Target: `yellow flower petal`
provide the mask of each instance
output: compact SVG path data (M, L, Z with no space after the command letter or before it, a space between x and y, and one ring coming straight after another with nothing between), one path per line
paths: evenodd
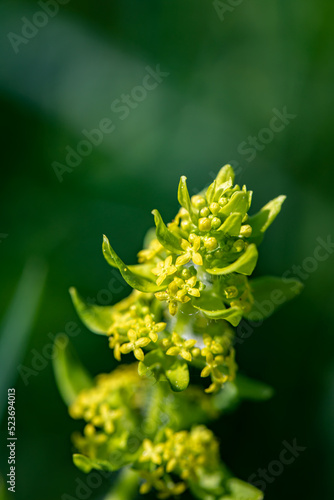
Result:
M189 253L185 253L185 254L178 256L175 263L177 267L178 266L182 266L188 263L191 259L191 255Z
M199 265L203 265L203 261L202 256L198 253L194 253L192 259L194 263L194 264Z
M134 351L134 355L139 361L143 361L144 359L144 353L142 349L140 348L136 348Z
M211 371L210 367L209 366L205 366L201 372L201 377L205 378L206 377L210 375Z
M187 361L190 362L192 361L192 357L190 353L188 351L184 350L183 349L180 353L181 357Z
M170 348L169 348L166 353L166 355L175 356L179 354L179 348L175 346L174 346Z

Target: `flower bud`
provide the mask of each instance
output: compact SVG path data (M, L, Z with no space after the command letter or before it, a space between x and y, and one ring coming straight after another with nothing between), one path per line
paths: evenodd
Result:
M225 204L226 206L227 201L228 200L224 197L221 197L218 201L219 204L222 208Z
M222 223L220 218L218 217L213 217L211 221L212 228L214 229L218 229L221 225Z
M200 218L198 222L198 227L200 231L209 231L211 228L211 220L206 217L202 218Z
M207 217L210 213L210 209L206 206L207 207L203 207L200 211L200 216L203 217Z
M206 237L204 241L204 245L207 250L211 251L216 249L218 245L217 239L214 237Z
M189 231L191 227L191 224L189 220L183 220L181 223L181 228L186 231Z
M194 357L198 357L200 355L201 351L198 347L196 347L192 350L192 354Z
M252 232L252 227L249 224L241 226L240 233L240 235L247 238L251 236Z
M233 249L237 252L241 252L244 249L245 245L244 241L240 239L240 240L235 241L233 245Z
M200 195L194 195L193 197L192 195L191 201L194 207L198 209L199 209L203 208L206 204L205 198Z
M210 209L213 215L217 215L220 209L220 205L218 203L214 202L210 204Z
M230 286L226 288L225 288L224 292L226 296L227 299L231 299L237 297L238 293L238 289L234 286Z

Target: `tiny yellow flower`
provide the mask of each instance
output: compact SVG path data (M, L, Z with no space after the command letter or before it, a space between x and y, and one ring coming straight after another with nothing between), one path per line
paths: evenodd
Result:
M183 239L181 242L181 246L184 251L183 255L178 256L175 263L176 266L181 266L187 264L191 260L197 265L203 265L203 260L201 255L198 251L201 244L201 240L200 236L195 236L193 239L192 244L188 241Z
M168 355L175 356L179 355L188 362L192 362L192 356L191 352L190 352L196 343L196 340L192 339L186 340L184 341L175 331L172 335L172 341L174 345L167 350L166 354Z
M137 333L132 329L130 329L127 334L128 338L129 338L130 342L123 344L120 349L123 354L129 353L133 351L135 357L140 361L144 361L144 353L142 348L147 346L151 341L151 339L147 337L140 337L139 339Z
M160 466L162 462L162 458L161 454L163 450L163 446L161 444L159 445L154 445L151 440L147 439L144 439L143 444L143 450L141 455L139 459L140 462L144 462L151 461L155 464Z
M189 279L185 280L185 281L180 278L174 278L174 282L177 284L181 291L177 292L177 297L181 297L188 294L189 295L196 297L200 297L200 293L199 289L194 287L196 286L197 280L196 276L194 276Z
M140 471L141 476L142 476L145 481L141 486L139 490L141 494L145 494L150 492L153 487L154 487L161 490L166 488L165 483L160 479L164 474L164 467L160 467L155 470L151 472L149 471Z
M156 276L158 276L156 283L159 287L162 284L167 277L173 274L177 271L177 267L172 264L173 257L170 255L163 261L159 262L155 268L150 271Z
M180 293L180 291L176 281L175 282L175 278L168 286L166 291L162 292L155 293L155 297L161 301L166 301L169 305L169 311L171 315L175 315L177 311L178 307L178 302L185 303L191 299L184 293Z

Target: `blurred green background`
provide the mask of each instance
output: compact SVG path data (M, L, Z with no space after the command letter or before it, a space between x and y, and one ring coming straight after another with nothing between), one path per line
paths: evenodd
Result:
M102 233L107 235L125 262L134 262L146 230L152 225L151 209L158 208L165 220L172 219L177 208L176 191L179 177L186 174L192 194L209 183L222 164L231 162L238 171L237 181L254 190L253 211L280 193L289 196L281 213L261 247L257 274L295 275L294 265L313 269L303 272L304 293L265 322L237 351L237 361L243 373L273 385L277 395L267 403L244 403L237 412L222 418L214 427L220 438L223 461L243 480L278 458L284 439L308 448L266 488L266 500L305 498L331 500L334 496L334 417L333 254L312 266L310 259L321 237L326 241L333 233L333 81L334 71L333 4L330 0L267 0L214 2L166 1L68 1L38 29L27 28L27 20L43 24L44 17L35 16L41 8L36 1L1 1L0 12L2 65L0 81L2 157L0 247L1 291L1 401L6 401L7 388L15 385L17 402L17 499L58 500L66 493L75 498L76 480L86 478L72 465L70 435L79 423L71 421L57 391L50 361L44 362L24 382L16 367L20 365L32 369L52 335L63 331L67 322L77 320L67 289L74 284L84 296L104 305L117 301L129 292L104 260L101 251ZM103 136L103 141L59 182L52 163L65 163L66 147L75 148L83 138L82 129L95 129L104 117L111 119L116 130ZM115 364L106 341L84 329L72 340L83 361L93 374L110 370ZM148 67L157 68L166 74L158 86L136 101L123 113L110 109L113 102L143 83ZM278 132L266 134L275 110L284 111L296 116ZM8 473L6 442L1 439L0 464L3 476ZM249 137L263 137L256 152L244 154ZM106 480L89 498L102 498L109 485Z

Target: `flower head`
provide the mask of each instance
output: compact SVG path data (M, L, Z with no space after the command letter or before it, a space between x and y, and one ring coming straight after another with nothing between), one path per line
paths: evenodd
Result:
M156 281L157 285L159 286L164 282L167 277L173 274L177 271L177 267L172 264L173 259L172 255L170 255L164 260L166 261L160 261L156 266L151 272L156 276L158 276L157 280Z

